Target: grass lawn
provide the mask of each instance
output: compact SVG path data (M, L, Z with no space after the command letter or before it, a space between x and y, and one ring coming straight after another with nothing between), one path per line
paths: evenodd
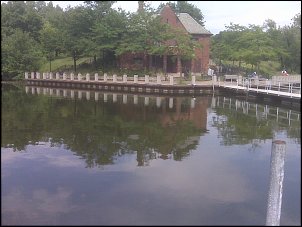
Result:
M66 69L70 68L73 69L73 59L70 57L62 57L64 58L59 58L52 61L51 64L51 68L52 72L54 72L58 71L62 69ZM84 57L79 59L78 59L76 63L78 68L80 64L85 62L89 62L91 58L92 57ZM41 72L48 72L49 70L49 62L47 62L41 66L39 70Z

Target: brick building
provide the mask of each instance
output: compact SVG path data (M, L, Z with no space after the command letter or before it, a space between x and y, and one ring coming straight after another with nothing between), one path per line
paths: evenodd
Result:
M144 58L143 53L139 53L135 54L128 53L124 54L119 57L119 63L121 68L136 69L142 69L147 68L152 69L156 71L161 71L164 73L178 73L182 72L185 73L189 72L194 73L207 73L209 62L210 40L212 34L208 31L195 20L187 13L182 13L176 14L168 4L163 7L159 13L162 23L167 23L173 27L180 29L191 35L193 39L197 41L202 44L202 48L195 48L195 59L189 60L182 60L180 56L172 55L148 55L147 58ZM138 11L142 10L142 2L139 2L139 9ZM169 45L173 44L173 40L172 40L166 44Z

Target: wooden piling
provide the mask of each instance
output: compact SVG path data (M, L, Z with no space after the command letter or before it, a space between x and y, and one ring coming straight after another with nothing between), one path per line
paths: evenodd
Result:
M276 140L272 142L271 156L270 169L270 178L268 198L267 208L266 225L269 226L280 226L280 220L282 199L284 172L285 153L286 149L286 141Z

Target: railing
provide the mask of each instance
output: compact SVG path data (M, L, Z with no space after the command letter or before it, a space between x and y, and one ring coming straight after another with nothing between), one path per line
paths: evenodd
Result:
M32 73L25 72L25 79L38 80L46 80L65 81L98 82L124 83L128 83L151 84L158 85L162 84L167 85L174 85L179 84L176 79L178 78L174 75L161 75L151 76L147 75L139 77L138 75L129 76L125 74L121 76L117 76L116 74L111 75L111 76L105 73L101 76L96 73L93 76L88 73L85 75L80 74L82 73L74 74L73 73L67 74L65 73L61 74L57 72L55 74L51 72L49 73L42 73L42 77L39 72L30 72ZM196 76L192 74L191 79L191 85L196 85Z
M225 81L223 83L224 86L230 85L238 88L243 88L248 91L251 90L258 92L263 92L264 90L267 94L271 91L276 91L278 96L279 96L283 93L289 93L292 98L292 94L301 94L301 84L302 83L297 80L290 82L288 82L289 80L280 81L264 79L252 78L243 78L241 79L237 79L237 81L233 82L234 81L229 82ZM220 82L219 80L219 84L220 86Z

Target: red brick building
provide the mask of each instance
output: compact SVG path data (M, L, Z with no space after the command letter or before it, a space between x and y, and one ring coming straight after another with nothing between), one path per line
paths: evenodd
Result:
M202 44L202 48L195 48L195 59L189 60L181 60L180 56L172 55L149 55L145 59L142 53L133 54L129 53L121 55L119 59L119 63L121 68L135 69L142 69L146 68L155 70L156 71L161 71L164 73L178 73L182 72L201 73L207 73L209 62L210 40L212 34L208 31L195 20L187 13L182 13L176 14L171 8L168 4L162 8L159 14L161 18L162 23L167 23L173 27L178 28L184 31L192 36L192 38ZM173 44L173 40L166 43L169 45ZM139 10L141 10L141 4Z

